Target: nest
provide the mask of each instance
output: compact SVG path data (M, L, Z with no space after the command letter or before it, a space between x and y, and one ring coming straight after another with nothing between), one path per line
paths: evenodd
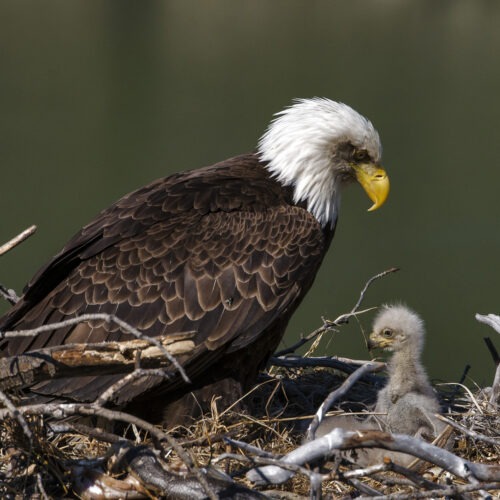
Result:
M378 466L362 470L354 464L346 464L333 454L316 463L293 467L291 477L281 484L256 487L246 476L246 472L258 465L275 462L301 445L305 430L313 414L331 390L340 387L347 377L343 371L320 367L301 367L298 361L296 368L274 367L263 375L259 385L244 398L250 412L219 408L217 398L213 402L211 412L191 426L166 432L144 426L138 418L118 431L96 427L94 415L85 421L33 415L20 420L16 414L2 421L0 429L2 446L0 454L0 495L4 498L181 498L307 498L313 493L318 498L350 498L361 495L399 498L473 494L479 497L500 492L500 418L497 405L492 403L486 390L471 391L464 386L447 384L437 386L444 407L449 409L445 416L454 426L452 452L460 461L493 467L490 480L466 479L428 463L407 470L386 460ZM367 375L353 384L335 408L336 412L363 412L375 401L377 391L383 383L383 376Z

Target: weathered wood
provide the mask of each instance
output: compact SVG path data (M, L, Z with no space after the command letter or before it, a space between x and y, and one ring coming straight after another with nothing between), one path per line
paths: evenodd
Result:
M45 380L66 377L72 377L97 374L102 375L131 373L138 365L142 368L158 368L171 366L172 362L165 356L160 347L153 345L147 339L135 339L119 342L105 342L93 344L71 344L46 348L7 358L0 359L0 390L20 389ZM171 356L179 356L191 352L194 347L194 333L188 332L166 337L155 337Z

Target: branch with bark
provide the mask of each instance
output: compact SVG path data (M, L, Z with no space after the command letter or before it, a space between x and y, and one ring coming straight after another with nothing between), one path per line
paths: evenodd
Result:
M498 354L491 341L487 343L494 362L496 366L496 370L491 392L490 403L500 403L500 358ZM477 314L475 316L478 321L486 324L493 328L497 333L500 333L500 316L494 314L490 314L486 315Z
M493 465L477 464L461 458L446 450L435 446L420 439L402 434L392 434L376 430L356 431L347 431L337 427L329 433L315 440L302 445L279 460L281 464L303 466L332 456L339 450L376 447L409 454L428 462L432 463L450 472L463 479L487 482L500 482L500 465ZM277 465L254 468L247 473L247 478L256 484L281 484L291 477L290 471Z
M117 342L113 341L89 344L69 344L36 350L12 357L0 359L0 390L24 388L45 380L90 375L126 374L134 371L139 367L143 369L152 369L169 367L184 373L182 367L175 366L173 362L174 357L190 352L194 346L193 338L195 333L190 332L151 339L137 339ZM95 315L86 315L85 320L95 318ZM18 333L19 332L6 332L5 336ZM68 320L60 324L66 324L74 320ZM80 316L76 321L84 321ZM150 340L155 340L154 345Z

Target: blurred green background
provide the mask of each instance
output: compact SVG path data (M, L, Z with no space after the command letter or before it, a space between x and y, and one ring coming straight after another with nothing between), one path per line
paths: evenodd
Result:
M348 103L373 121L384 143L384 163L391 177L392 191L387 204L374 214L365 212L371 203L357 185L344 193L341 217L334 244L310 294L290 324L285 344L320 326L322 316L332 319L351 308L367 278L387 268L398 265L402 270L372 285L363 305L370 306L401 300L416 309L427 320L428 336L425 358L432 378L456 382L468 362L472 367L468 383L491 384L495 367L481 338L490 335L499 347L499 335L474 320L474 313L500 312L500 239L499 222L500 146L500 3L496 1L382 0L378 1L216 0L185 0L132 2L5 0L0 3L0 242L4 242L32 223L38 224L38 234L0 259L0 282L19 291L32 274L96 213L122 195L158 177L181 170L199 167L253 149L272 116L296 97L324 96ZM322 351L348 357L368 357L358 322L353 321L322 346ZM361 326L369 332L373 312L360 317Z

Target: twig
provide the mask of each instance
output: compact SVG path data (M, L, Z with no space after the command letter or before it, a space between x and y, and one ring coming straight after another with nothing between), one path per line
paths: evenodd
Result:
M36 231L37 227L36 225L32 225L7 242L0 246L0 257L18 245L32 235Z
M491 394L489 402L492 404L496 404L500 399L500 357L495 347L492 342L489 338L483 338L489 350L495 364L496 368L494 379L493 381Z
M214 443L218 443L234 435L238 434L239 430L240 429L234 428L231 430L223 430L222 432L218 432L210 434L205 434L199 437L195 438L188 438L178 439L178 442L185 448L208 445L213 445Z
M486 324L492 328L498 333L500 333L500 316L493 314L483 315L478 313L474 316L476 320L485 324Z
M500 399L500 366L498 354L495 349L495 355L493 355L494 361L496 365L496 370L492 387L491 395L489 400L491 404L496 404ZM475 316L476 320L486 324L493 328L497 333L500 333L500 316L494 314L490 314L486 315L476 314Z
M409 454L436 465L464 479L491 482L500 481L500 465L489 465L474 463L463 459L444 449L435 446L420 439L401 434L391 434L375 430L359 431L346 431L340 428L335 428L331 432L320 438L302 445L286 455L281 459L281 463L301 465L319 460L323 460L338 450L372 447L377 447ZM275 466L268 466L247 472L247 479L258 484L262 484L262 477L267 477L267 481L278 485L291 477L290 473Z
M463 385L471 368L471 364L467 364L464 368L463 372L460 378L458 383L459 385ZM456 391L458 391L460 387L458 386L457 385Z
M347 471L342 473L341 476L349 479L353 478L357 478L371 475L376 474L381 472L390 471L392 463L381 463L366 467Z
M273 483L267 479L266 476L260 473L261 469L266 469L266 467L275 467L288 472L290 478L297 472L302 473L310 478L312 474L317 474L310 469L305 467L300 464L285 462L278 458L265 456L261 456L260 453L256 456L239 455L232 453L223 453L213 461L217 463L223 460L230 459L252 464L253 465L263 465L264 467L255 468L250 470L249 473L254 472L260 477L260 481L253 481L257 484L261 485Z
M273 357L278 357L295 352L299 348L308 342L313 340L320 335L334 329L334 327L344 324L352 317L369 311L374 308L370 308L362 311L358 311L359 308L369 287L374 281L399 270L400 269L395 267L384 271L370 278L366 283L361 292L358 300L349 313L342 314L333 321L325 320L323 325L301 339L291 346L275 353Z
M322 367L333 368L346 373L351 374L356 371L359 367L371 362L372 361L360 360L354 360L346 358L334 356L334 357L327 356L315 357L289 356L280 358L274 357L270 358L270 365L291 368L318 367ZM378 380L366 373L365 378L371 382L377 382Z
M467 428L458 423L439 414L434 414L435 417L461 432L466 435L476 440L480 440L492 445L496 446L500 446L500 440L477 432Z
M360 296L357 302L349 314L352 315L359 308L370 285L375 281L391 273L399 271L399 268L393 267L382 272L370 278L365 285L360 294Z
M394 472L402 475L409 479L412 483L418 486L431 490L441 489L444 487L441 485L433 482L426 479L413 470L407 467L394 463L390 460L390 469Z
M379 371L385 368L385 363L370 362L360 367L348 377L345 380L340 387L330 393L318 409L311 422L307 430L306 439L310 441L314 439L315 433L320 423L322 422L325 415L336 400L344 396L349 389L361 378L367 373Z
M143 377L156 377L160 379L172 379L172 374L162 369L148 369L136 368L134 371L125 376L109 387L95 400L94 404L98 406L103 406L115 397L117 393L127 385L136 380Z
M493 343L489 337L485 337L484 340L491 355L495 366L498 366L500 363L500 357Z
M36 482L38 490L39 493L41 498L44 500L49 500L49 498L44 488L42 478L40 473L37 473L36 476L37 480Z
M275 458L277 457L273 454L257 447L241 441L225 437L224 441L232 446L240 449L246 452L252 453L256 455L262 457L271 458Z
M417 492L412 492L411 499L430 498L435 498L437 493L439 493L440 498L452 498L465 493L473 492L484 489L485 490L495 490L500 489L500 483L496 482L487 482L489 483L466 484L461 485L459 484L454 484L443 488L436 492L436 490ZM401 494L397 493L395 494L377 496L370 496L369 500L408 500L408 494L406 493ZM368 500L368 497L358 497L358 500ZM490 495L486 498L492 498Z
M8 302L12 305L15 305L19 300L19 298L16 293L13 289L9 289L3 285L1 283L0 285L0 295Z
M438 385L443 386L456 386L461 388L467 394L479 413L480 414L484 414L484 412L479 403L474 395L468 387L462 384L454 382L450 382L446 383L441 383Z
M33 435L26 420L23 415L15 406L12 402L7 396L4 392L0 391L0 402L7 408L3 411L7 413L2 419L9 414L13 418L17 420L30 443L31 447L33 443Z
M464 369L458 383L454 388L450 394L449 399L449 406L450 408L454 406L456 397L457 397L460 391L461 387L464 383L466 379L467 375L470 370L471 366L467 364Z
M367 495L370 497L376 497L377 495L381 495L381 492L362 482L355 478L352 478L347 480L347 482L357 489L362 493Z
M330 323L327 327L326 321L324 321L323 325L299 340L291 346L287 348L283 349L279 351L274 354L274 358L282 357L288 354L294 353L294 352L305 344L313 340L320 335L329 331L333 329L333 326L330 326ZM332 325L336 322L330 322Z
M129 441L128 439L113 433L109 432L97 427L92 427L76 422L57 423L53 422L48 422L49 431L55 434L66 434L70 433L73 434L78 433L97 440L113 444L122 441Z

